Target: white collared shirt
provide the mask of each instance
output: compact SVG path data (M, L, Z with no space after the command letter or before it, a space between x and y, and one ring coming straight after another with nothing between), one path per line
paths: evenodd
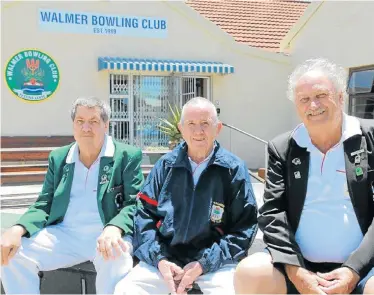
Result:
M66 160L66 163L75 163L73 180L68 208L63 221L61 225L67 228L75 230L83 231L88 234L93 233L100 233L103 228L103 224L99 214L97 193L99 176L100 161L101 157L106 156L113 157L115 148L112 140L110 136L105 136L105 140L99 156L89 168L85 167L79 158L79 149L77 143L76 143L71 147Z
M362 134L359 121L354 117L343 114L342 136L340 141L325 154L319 151L312 143L305 125L301 124L294 130L293 137L299 146L306 147L310 154L310 160L309 173L306 197L298 228L295 235L298 244L304 257L308 260L314 262L332 262L341 263L345 261L348 257L360 244L363 238L363 234L361 230L348 192L345 166L343 142L347 139L358 134Z

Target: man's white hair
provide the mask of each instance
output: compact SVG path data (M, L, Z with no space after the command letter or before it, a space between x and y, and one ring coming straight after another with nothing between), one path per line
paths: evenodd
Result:
M218 119L217 111L215 106L212 102L205 98L201 97L194 97L185 104L184 105L182 109L181 114L180 123L183 124L184 120L185 113L187 108L194 106L203 107L205 107L211 110L212 118L214 124L217 124L219 120Z
M289 77L288 82L288 99L294 102L295 96L295 88L297 83L303 76L309 72L314 71L318 71L325 75L333 84L337 93L342 92L344 99L346 98L347 92L346 93L347 87L348 73L344 68L338 65L333 63L327 59L323 58L317 58L315 59L309 59L304 62L298 66L296 68Z

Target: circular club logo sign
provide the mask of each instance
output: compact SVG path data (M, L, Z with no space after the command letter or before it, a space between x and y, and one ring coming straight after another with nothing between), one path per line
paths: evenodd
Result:
M43 52L36 50L24 50L14 55L9 61L6 66L5 73L5 77L8 87L15 95L24 100L30 102L40 102L50 97L56 90L58 86L60 77L58 67L52 58Z

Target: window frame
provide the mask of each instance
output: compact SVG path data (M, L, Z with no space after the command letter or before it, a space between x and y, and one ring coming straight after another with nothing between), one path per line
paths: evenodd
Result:
M359 72L363 72L369 70L374 70L374 64L370 65L369 65L358 67L353 67L349 69L349 74L347 83L347 87L346 91L348 96L348 114L353 116L357 116L356 115L353 111L353 100L363 98L363 99L368 98L373 98L374 100L374 93L370 92L371 93L364 93L350 94L349 89L349 83L353 74L354 73ZM364 118L362 117L360 116L360 118Z

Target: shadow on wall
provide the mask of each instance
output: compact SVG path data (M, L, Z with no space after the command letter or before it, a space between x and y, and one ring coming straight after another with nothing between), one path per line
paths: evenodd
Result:
M254 139L229 128L224 126L218 138L218 140L222 146L244 160L248 168L252 170L256 170L265 167L265 144Z

